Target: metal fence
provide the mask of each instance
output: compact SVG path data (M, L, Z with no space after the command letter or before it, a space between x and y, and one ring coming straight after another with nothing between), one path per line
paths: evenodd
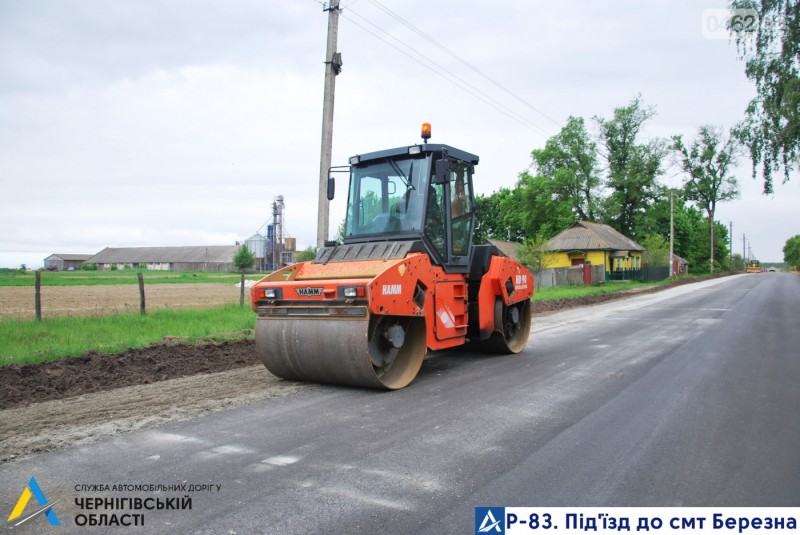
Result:
M193 282L171 283L148 283L146 278L137 280L136 274L127 274L120 284L102 285L49 285L45 273L41 284L30 286L0 286L0 318L35 319L68 316L106 315L124 312L142 312L160 309L199 309L239 302L241 295L240 285L234 282L226 283ZM250 294L246 288L244 297L246 306Z
M669 266L648 267L623 271L606 272L603 265L592 265L590 266L576 266L557 268L545 268L534 273L535 289L546 288L557 286L574 285L597 284L608 281L639 281L644 282L665 280L669 275ZM586 274L585 270L590 270L590 274Z
M654 267L646 267L639 269L635 269L622 271L608 272L606 274L607 280L614 281L627 281L625 280L646 282L651 281L659 281L669 277L669 266L658 266Z

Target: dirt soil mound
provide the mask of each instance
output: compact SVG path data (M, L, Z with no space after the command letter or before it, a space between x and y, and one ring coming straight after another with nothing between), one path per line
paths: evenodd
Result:
M58 361L0 366L0 410L48 401L69 398L85 394L197 375L220 372L260 364L252 338L238 341L201 345L177 344L173 341L110 355L91 352ZM629 296L633 293L650 293L702 279L690 278L651 288L571 299L532 302L532 313L542 315L577 307L596 304Z
M67 358L57 361L28 364L14 364L0 367L0 410L27 404L72 397L90 393L196 375L212 373L259 364L253 339L201 345L174 344L170 343L128 350L110 355L90 351L80 356Z

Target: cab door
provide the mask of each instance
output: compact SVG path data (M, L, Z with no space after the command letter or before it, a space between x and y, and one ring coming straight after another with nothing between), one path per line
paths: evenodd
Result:
M426 234L441 258L446 272L467 272L469 268L472 238L475 224L475 203L472 188L473 165L467 162L450 158L442 158L436 162L431 182L429 209L426 215Z

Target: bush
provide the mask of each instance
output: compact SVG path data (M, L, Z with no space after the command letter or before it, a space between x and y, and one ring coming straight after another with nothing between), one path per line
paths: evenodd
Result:
M316 256L316 250L313 246L309 246L303 250L298 252L295 256L295 261L299 263L299 262L303 262L313 260Z
M252 267L255 263L256 259L254 255L244 243L235 253L232 260L234 266L238 271L243 272L247 269Z
M545 259L546 252L545 247L548 240L546 236L540 233L533 238L526 239L524 243L519 246L516 253L517 259L530 270L535 272L547 267Z
M648 267L665 266L669 266L669 242L663 237L657 234L649 234L640 243L645 249L643 256L643 264Z

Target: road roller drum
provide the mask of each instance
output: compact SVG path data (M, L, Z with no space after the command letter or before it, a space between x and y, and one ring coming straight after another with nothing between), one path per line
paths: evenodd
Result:
M348 320L334 319L277 319L259 318L256 327L256 344L259 355L268 370L275 375L287 379L389 389L398 389L407 386L418 373L426 353L424 319L413 317L374 316L367 319Z

